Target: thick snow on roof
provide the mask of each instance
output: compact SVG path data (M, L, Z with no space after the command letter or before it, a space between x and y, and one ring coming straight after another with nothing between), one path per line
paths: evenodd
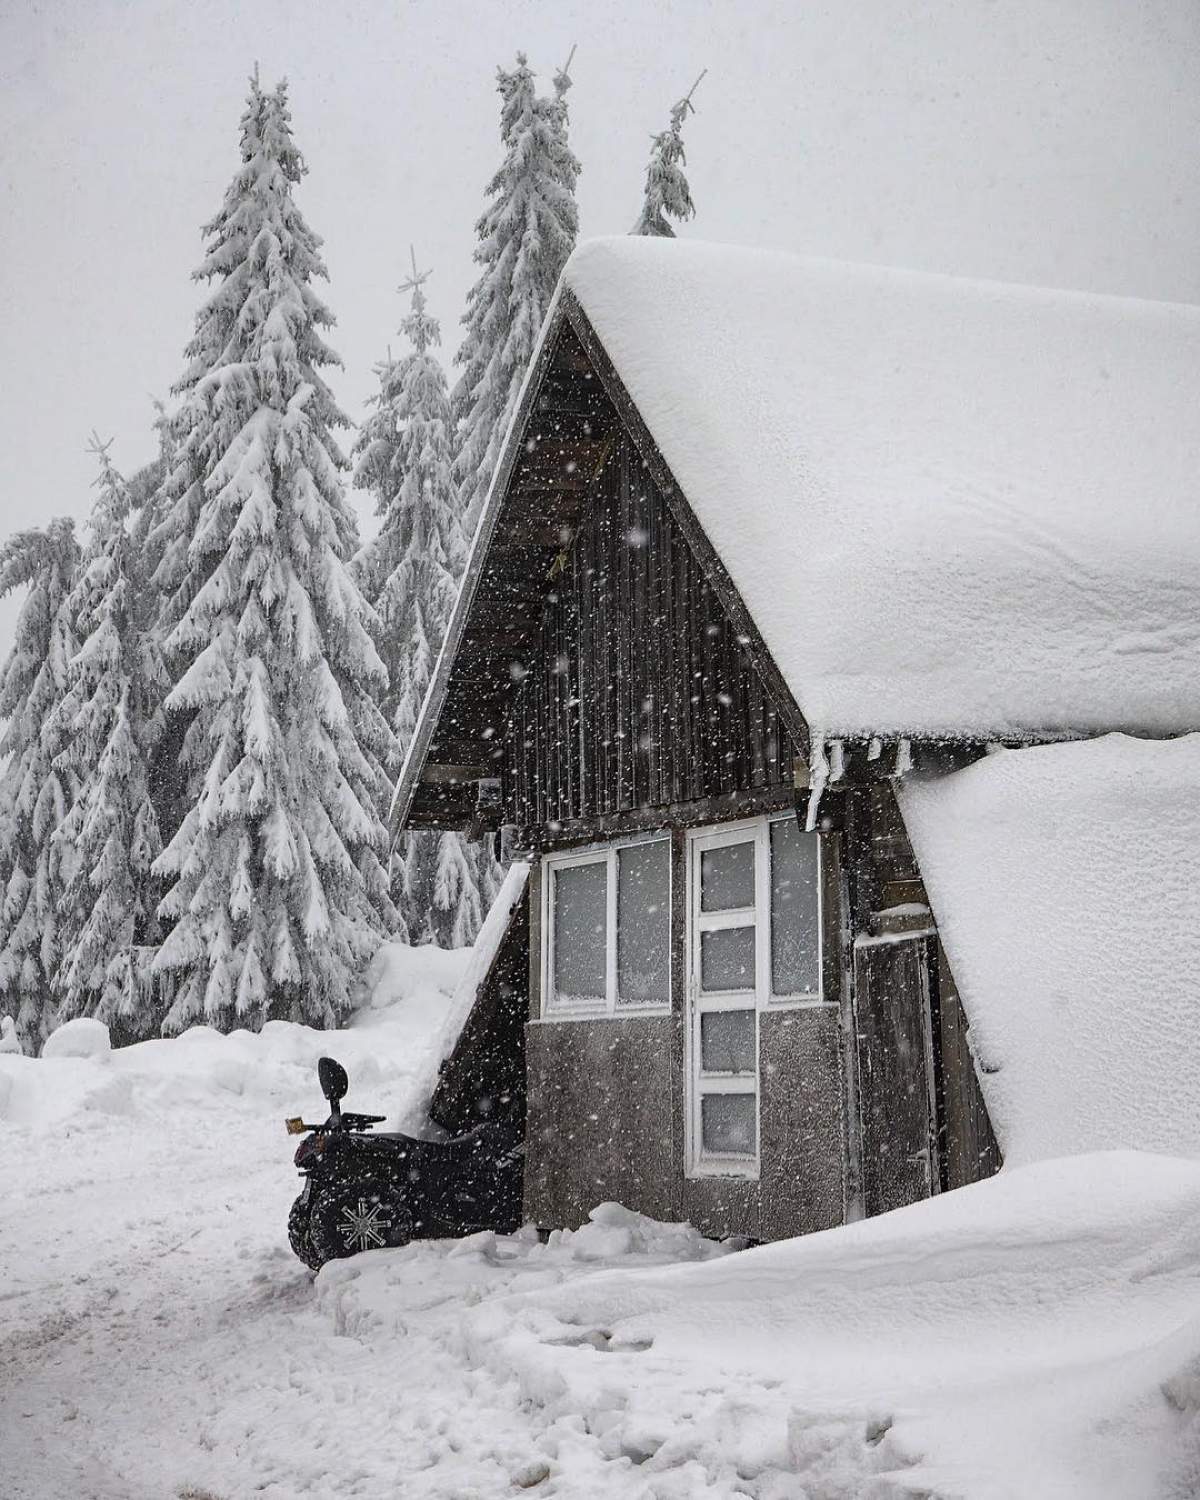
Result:
M1112 735L1094 741L1000 752L946 778L901 783L900 802L967 1015L987 1104L1008 1162L1120 1147L1200 1157L1200 734L1162 743Z
M629 237L587 242L563 272L738 589L809 723L823 733L1004 734L1062 729L1181 732L1200 722L1200 308L973 282L702 244Z

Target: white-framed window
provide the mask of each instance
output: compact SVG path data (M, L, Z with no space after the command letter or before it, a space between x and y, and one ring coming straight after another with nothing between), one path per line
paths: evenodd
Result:
M542 1017L553 1020L669 1012L671 1004L671 848L669 834L548 856L543 862L542 927Z
M760 1144L760 1015L773 1008L822 1005L820 836L802 830L794 814L690 832L688 840L688 1156L691 1175L758 1176Z

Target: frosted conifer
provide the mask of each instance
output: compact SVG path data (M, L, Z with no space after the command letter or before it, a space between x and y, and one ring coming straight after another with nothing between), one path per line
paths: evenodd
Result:
M164 1029L176 1030L200 1019L222 1027L284 1016L328 1027L347 1016L354 980L394 916L380 859L387 841L378 810L390 792L384 765L393 740L372 693L386 675L369 631L376 623L348 568L358 537L339 473L345 464L331 431L345 422L320 371L338 360L320 335L334 320L311 285L325 275L319 244L291 196L306 169L292 137L285 85L266 95L255 77L242 121L241 162L218 215L207 227L208 251L198 275L216 286L199 315L179 393L185 398L172 428L175 464L167 481L159 585L167 595L165 618L174 622L164 645L178 675L166 707L186 723L180 754L189 779L186 813L155 868L175 883L158 910L171 927L154 963L176 990Z
M537 338L564 263L574 247L579 223L574 190L580 169L567 141L569 75L566 67L556 73L553 98L539 98L525 55L519 53L514 71L498 70L504 161L486 189L490 200L476 227L479 242L473 256L483 270L469 294L464 323L468 331L456 358L462 372L453 392L459 442L453 471L461 493L467 536L474 530Z
M134 504L130 488L111 464L106 447L97 443L99 496L90 521L91 539L66 607L81 644L70 665L69 687L60 708L66 735L56 763L79 787L76 800L54 836L71 869L62 904L62 961L55 979L62 1002L58 1020L84 1014L98 1017L129 1041L151 1033L160 1021L150 995L148 943L156 936L154 916L158 888L150 869L161 848L157 816L150 796L149 757L161 734L165 674L155 640L139 614L139 584L129 523Z
M457 833L445 832L424 838L436 840L431 899L431 905L441 946L460 947L473 943L481 926L485 908L481 903L479 885L481 880L490 888L491 856L485 844L481 850L470 851ZM496 889L487 888L487 906L494 898Z
M0 1008L12 1012L27 1049L35 1049L56 1023L51 983L61 955L59 906L67 874L63 853L52 837L71 807L77 789L72 775L56 764L65 739L61 709L76 644L67 605L79 556L72 522L54 520L47 529L20 532L0 549L0 598L17 588L29 587L16 624L15 643L0 676L0 716L7 720L0 748Z
M429 273L418 272L414 254L411 277L400 290L412 292L411 311L400 327L412 351L377 367L380 385L356 445L355 484L373 494L382 529L356 560L357 579L382 623L381 652L389 673L382 707L396 735L396 757L390 769L397 773L412 736L455 601L466 552L456 488L452 475L451 410L444 370L434 352L441 339L437 321L429 314L423 287ZM479 898L471 863L457 834L449 834L456 873L439 880L439 837L417 831L410 836L403 861L396 855L396 892L410 938L453 947L472 942L480 924Z
M692 218L695 211L684 169L686 159L682 137L682 128L689 112L695 112L690 98L704 76L703 71L687 95L675 104L671 110L669 128L654 137L647 172L642 210L631 234L674 238L674 231L668 220L672 218L681 221Z

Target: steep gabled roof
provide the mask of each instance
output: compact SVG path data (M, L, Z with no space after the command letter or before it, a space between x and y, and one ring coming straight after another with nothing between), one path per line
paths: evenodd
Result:
M814 732L1001 738L1127 729L1165 735L1200 726L1200 308L974 282L703 244L625 238L588 242L563 274L748 608Z
M1121 729L1164 736L1200 725L1200 308L982 283L688 242L625 237L586 243L568 261L477 535L452 624L397 792L394 819L402 827L418 791L464 822L513 691L509 673L532 643L548 566L570 539L592 466L602 463L616 407L655 463L726 601L746 614L799 744L817 736L1035 740Z

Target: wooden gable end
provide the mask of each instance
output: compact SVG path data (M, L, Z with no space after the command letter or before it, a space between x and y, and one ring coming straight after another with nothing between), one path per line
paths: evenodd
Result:
M536 651L525 665L506 728L503 798L506 818L534 843L542 832L654 808L791 786L797 749L750 656L751 638L731 619L676 521L659 485L628 432L618 430L602 472L593 480L590 512L552 565Z
M564 293L530 378L485 512L444 651L397 795L394 826L475 829L515 823L530 845L543 841L546 830L642 810L792 786L793 757L807 750L807 728L737 591L683 496L581 309ZM499 780L501 799L479 792Z

